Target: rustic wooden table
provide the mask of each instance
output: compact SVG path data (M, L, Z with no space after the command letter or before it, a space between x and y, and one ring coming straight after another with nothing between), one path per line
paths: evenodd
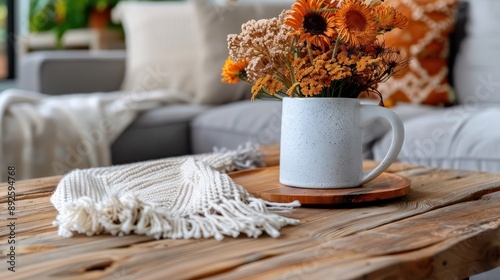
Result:
M195 240L156 240L143 236L112 237L107 235L90 237L78 236L68 239L57 236L57 229L51 225L57 213L48 200L61 177L56 177L16 182L17 201L15 216L16 272L8 271L10 230L8 226L6 183L1 186L0 279L190 279L206 277L220 279L425 279L460 279L500 266L500 174L442 170L395 164L388 170L412 179L412 188L409 194L401 199L353 208L346 207L328 208L298 208L291 215L301 220L301 225L283 228L281 238L274 239L266 236L257 239L245 238L225 238L222 242L213 239Z

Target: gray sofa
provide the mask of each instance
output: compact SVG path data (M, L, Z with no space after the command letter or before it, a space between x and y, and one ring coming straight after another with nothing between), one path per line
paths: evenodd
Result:
M258 101L243 100L219 106L187 104L170 105L145 112L139 116L115 142L112 146L112 158L114 164L126 163L196 153L212 152L214 147L236 148L240 144L250 141L262 144L270 144L279 142L281 103L273 101ZM85 51L39 51L26 56L21 62L19 85L20 88L52 95L119 91L125 70L126 51L116 51L91 52Z
M23 59L20 64L19 88L54 95L78 93L106 92L119 91L125 71L125 63L126 55L125 51L90 52L86 51L43 51L32 53ZM173 105L145 112L118 138L112 146L112 159L114 164L126 163L188 154L192 153L190 142L190 128L189 124L194 117L208 110L208 107L199 105Z

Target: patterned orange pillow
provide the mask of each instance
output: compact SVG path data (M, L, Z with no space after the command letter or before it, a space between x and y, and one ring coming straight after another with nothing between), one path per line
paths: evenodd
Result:
M458 0L386 0L386 2L408 17L409 23L404 29L395 29L386 34L385 41L387 45L399 48L402 52L403 56L410 59L409 65L398 75L379 85L378 89L383 95L386 105L390 106L400 101L432 105L451 104L455 99L447 79L448 71L449 37L454 29Z

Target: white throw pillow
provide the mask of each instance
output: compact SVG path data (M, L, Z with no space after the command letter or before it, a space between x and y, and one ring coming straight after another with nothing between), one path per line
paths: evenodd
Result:
M284 9L290 9L292 2L288 0L272 0L238 1L234 4L226 6L220 6L220 0L195 0L195 18L198 24L198 40L201 46L199 66L197 69L199 77L195 100L196 103L207 104L221 104L237 100L250 93L250 85L243 82L235 85L223 84L221 81L221 69L228 55L227 42L227 35L240 33L242 24L252 19L256 20L277 17Z
M191 99L195 94L198 76L194 74L198 58L198 47L196 26L193 19L194 13L192 2L120 2L113 11L112 15L114 21L123 23L126 37L127 58L125 79L122 85L122 90L139 92L160 89L175 89L184 93Z

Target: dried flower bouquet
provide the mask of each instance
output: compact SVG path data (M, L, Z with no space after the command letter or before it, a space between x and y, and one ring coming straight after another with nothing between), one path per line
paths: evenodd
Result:
M296 0L290 10L283 11L277 18L256 20L251 20L242 25L242 33L228 35L229 57L222 68L222 81L226 83L248 82L252 84L252 98L265 94L281 99L286 96L297 97L339 97L356 98L363 93L375 93L380 97L380 105L384 105L382 96L377 89L377 84L385 81L397 73L408 62L402 59L398 50L385 45L382 35L396 28L401 28L407 24L407 18L381 0L336 0L332 1L318 0Z

